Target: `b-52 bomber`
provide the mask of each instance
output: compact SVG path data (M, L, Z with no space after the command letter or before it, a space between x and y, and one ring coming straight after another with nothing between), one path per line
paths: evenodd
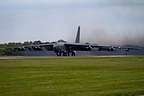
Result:
M90 51L94 48L97 48L99 52L100 51L115 51L115 48L121 49L118 45L117 47L109 46L101 46L93 44L81 44L80 41L80 26L78 26L77 34L76 36L75 43L59 42L58 42L51 44L42 44L34 45L19 47L11 48L11 50L16 51L27 51L25 50L32 51L42 51L44 47L47 51L53 51L55 52L57 56L74 56L76 55L76 51ZM125 51L134 50L139 50L139 48L123 48L127 50Z

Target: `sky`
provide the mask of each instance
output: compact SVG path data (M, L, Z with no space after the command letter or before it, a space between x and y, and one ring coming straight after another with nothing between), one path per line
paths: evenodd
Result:
M51 42L56 41L62 39L73 43L75 40L78 25L81 26L81 42L84 43L88 42L91 43L106 45L121 45L125 44L138 45L144 45L144 0L0 0L0 44L4 43L13 42L17 42L34 41L39 40L43 42Z

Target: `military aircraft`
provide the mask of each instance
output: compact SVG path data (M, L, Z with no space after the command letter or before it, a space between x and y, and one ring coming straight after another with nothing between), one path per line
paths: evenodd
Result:
M61 55L66 56L74 56L76 55L76 51L90 51L94 48L98 48L98 51L115 51L115 48L117 48L121 49L121 47L117 46L118 47L108 46L101 46L93 44L81 44L80 41L80 26L78 26L77 34L76 36L75 43L59 42L58 42L51 44L43 44L33 45L20 47L12 48L10 49L16 51L16 50L19 51L23 51L27 50L31 51L35 50L33 51L40 51L44 48L48 51L53 51L55 52L57 56L63 56ZM127 52L128 51L133 48L125 48Z

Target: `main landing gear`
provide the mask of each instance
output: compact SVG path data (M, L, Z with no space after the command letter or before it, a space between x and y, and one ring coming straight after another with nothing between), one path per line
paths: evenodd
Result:
M71 56L76 56L76 51L66 52L67 51L63 52L56 52L56 55L59 56L70 56L70 52L71 54Z

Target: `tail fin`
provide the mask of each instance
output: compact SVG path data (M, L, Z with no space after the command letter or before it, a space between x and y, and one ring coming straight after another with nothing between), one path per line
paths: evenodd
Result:
M80 26L78 26L78 28L76 38L75 43L80 43Z

